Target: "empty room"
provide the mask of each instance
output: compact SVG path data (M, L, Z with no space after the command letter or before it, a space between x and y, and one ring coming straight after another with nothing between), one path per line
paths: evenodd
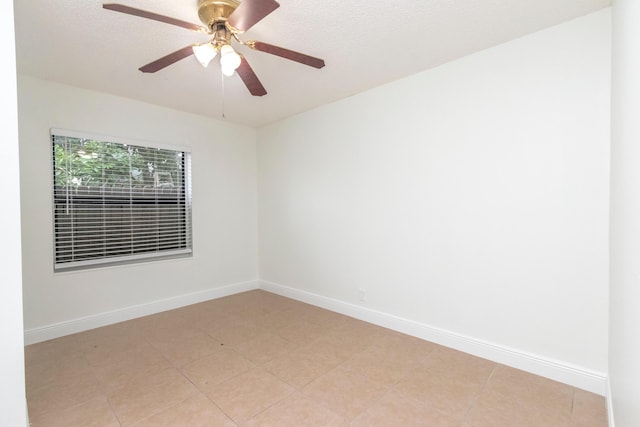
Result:
M640 109L640 3L629 0L410 1L400 4L376 1L211 0L92 2L68 0L39 3L15 1L0 7L3 24L5 161L1 169L7 202L2 212L3 259L1 423L13 426L458 426L628 427L639 425L640 241L640 121L635 117Z

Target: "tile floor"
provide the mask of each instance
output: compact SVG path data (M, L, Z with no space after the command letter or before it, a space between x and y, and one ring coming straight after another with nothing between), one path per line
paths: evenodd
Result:
M258 290L218 299L25 347L27 398L32 427L207 426L272 426L277 427L296 426L447 426L466 427L529 426L598 427L607 425L604 399L597 395L303 303Z

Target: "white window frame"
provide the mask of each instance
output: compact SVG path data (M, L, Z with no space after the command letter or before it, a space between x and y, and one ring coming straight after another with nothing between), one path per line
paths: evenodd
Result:
M76 270L149 261L178 258L192 255L192 218L191 161L191 151L188 147L167 145L144 141L52 128L50 132L52 180L53 263L55 272ZM59 218L60 206L56 207L56 169L55 147L57 138L64 142L64 138L96 141L146 149L168 150L181 153L183 170L181 178L181 187L165 191L160 181L165 174L154 174L155 182L150 189L145 186L145 204L150 214L154 212L158 213L166 205L172 213L169 217L171 221L175 220L175 227L181 231L174 231L169 237L176 239L170 239L169 246L173 244L174 248L160 247L152 248L148 246L152 239L148 242L143 239L138 247L131 237L132 251L137 253L122 254L123 250L108 249L101 255L92 253L91 258L71 254L58 237L64 225ZM112 206L116 203L106 195L110 191L102 189L103 202L94 204L96 211L101 212L104 220L110 212L119 211ZM128 190L124 190L129 199L128 205L120 211L126 213L128 209L134 211L141 206L142 196L134 198L141 190L134 190L130 180ZM67 224L75 224L79 219L71 219L77 207L79 211L84 206L79 202L75 202L81 198L68 197L65 201ZM112 239L126 237L113 232L105 224L103 233L107 242ZM162 197L162 191L176 193L176 204L170 203L170 197ZM135 232L142 233L142 228L138 229L132 224L129 233L133 236ZM62 188L68 193L74 190L68 185ZM69 239L69 231L66 230L65 238ZM125 201L116 204L126 205ZM100 228L96 225L96 234ZM75 239L72 232L71 241ZM128 174L132 174L129 166ZM136 223L132 218L131 224ZM60 196L57 201L60 205ZM79 189L75 189L77 195ZM161 237L155 237L159 241Z

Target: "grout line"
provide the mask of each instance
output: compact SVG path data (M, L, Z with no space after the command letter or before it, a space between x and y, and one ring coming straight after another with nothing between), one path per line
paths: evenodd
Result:
M488 387L489 384L497 369L499 369L500 364L496 363L490 374L487 378L485 382L480 390L474 397L467 408L461 420L461 423L464 423L467 419L475 406L479 398Z

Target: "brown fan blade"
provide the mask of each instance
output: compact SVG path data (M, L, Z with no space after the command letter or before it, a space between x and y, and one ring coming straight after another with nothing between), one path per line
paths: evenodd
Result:
M266 90L259 80L257 76L246 60L244 56L241 56L241 62L240 66L236 70L236 71L246 86L250 93L254 96L262 96L267 94Z
M251 48L260 51L282 57L283 58L295 61L318 69L325 66L324 60L304 54L294 51L259 41L247 41L245 44Z
M153 73L162 69L172 64L193 54L193 45L190 45L156 60L144 66L139 68L139 70L145 73Z
M205 27L184 21L147 11L130 7L125 5L111 3L109 4L103 4L103 8L111 10L141 17L174 25L189 29L195 31L209 33L208 29Z
M241 31L246 31L280 6L275 0L243 0L228 18L227 22L231 26Z

